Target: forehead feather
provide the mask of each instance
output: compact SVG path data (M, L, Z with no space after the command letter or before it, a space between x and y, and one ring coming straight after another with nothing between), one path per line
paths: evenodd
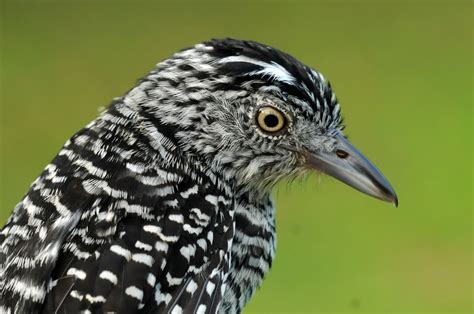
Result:
M318 117L318 121L325 120L327 127L339 127L341 121L339 105L328 81L318 72L302 63L290 55L272 47L251 41L231 39L215 39L197 45L190 49L186 49L174 56L191 66L201 78L210 78L211 90L226 90L230 92L244 89L248 91L264 91L283 96L310 116ZM202 69L200 63L210 67L209 71Z
M271 63L264 62L244 56L230 56L218 60L218 64L245 63L255 65L256 69L253 70L246 73L246 75L251 76L260 76L267 77L272 80L281 82L289 84L295 84L296 80L284 67L272 60Z
M255 42L231 39L215 40L203 43L206 48L213 47L206 52L215 57L220 70L224 73L240 79L239 82L247 80L259 79L277 86L284 93L291 96L296 97L307 103L315 111L323 109L319 105L324 104L329 107L333 107L338 103L336 102L329 84L320 73L302 63L290 55L272 47Z

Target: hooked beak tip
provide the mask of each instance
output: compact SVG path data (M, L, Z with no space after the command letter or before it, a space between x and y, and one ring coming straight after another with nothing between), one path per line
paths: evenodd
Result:
M395 208L398 208L398 203L399 205L398 198L395 194L394 197L392 200L392 204L394 204Z
M380 174L380 179L377 183L379 194L377 195L372 195L375 196L375 197L387 202L391 203L397 208L399 203L398 198L398 197L395 191L388 181Z
M384 201L391 203L398 208L398 198L396 192L387 180L377 168L363 155L342 136L339 134L336 136L337 144L335 152L315 151L317 152L306 152L308 166L323 172L364 193Z
M399 203L397 195L396 195L394 191L393 193L387 195L386 193L384 196L377 197L376 195L376 198L378 198L389 203L393 204L395 208L398 208Z

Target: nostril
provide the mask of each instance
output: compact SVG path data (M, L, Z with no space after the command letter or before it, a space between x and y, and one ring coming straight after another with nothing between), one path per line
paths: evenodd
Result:
M346 152L346 151L338 149L337 151L336 149L336 154L339 158L344 159L348 157L349 155L350 154Z

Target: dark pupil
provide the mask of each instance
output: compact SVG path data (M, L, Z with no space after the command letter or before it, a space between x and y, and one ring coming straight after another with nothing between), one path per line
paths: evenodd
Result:
M264 119L264 121L267 127L272 128L276 127L277 126L279 121L277 116L273 115L269 114L271 115L267 115Z

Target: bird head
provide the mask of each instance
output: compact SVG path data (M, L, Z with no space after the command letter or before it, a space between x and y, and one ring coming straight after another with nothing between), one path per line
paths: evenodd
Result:
M179 147L180 152L187 158L199 160L243 190L267 191L283 178L300 175L315 170L328 174L362 192L386 201L398 203L395 192L383 175L344 136L339 103L328 81L319 73L287 54L271 47L254 42L229 39L205 42L179 52L161 63L141 81L137 90L132 90L129 95L145 100L139 101L143 109L168 131L164 134Z

